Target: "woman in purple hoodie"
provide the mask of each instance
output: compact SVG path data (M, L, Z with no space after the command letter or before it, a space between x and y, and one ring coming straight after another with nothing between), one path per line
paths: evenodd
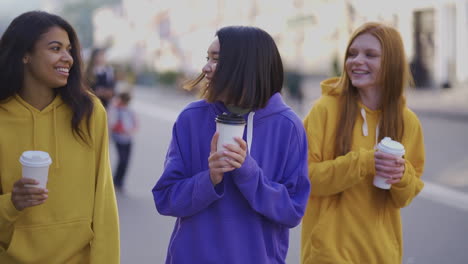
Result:
M283 85L283 65L275 43L271 36L261 29L252 27L225 27L217 31L216 37L208 49L207 62L200 77L193 81L193 86L205 78L208 82L201 92L203 99L189 104L179 115L173 128L172 139L167 153L164 172L152 191L157 210L161 214L177 217L168 250L166 263L256 263L285 263L288 248L289 230L299 224L303 215L310 189L307 173L307 144L302 122L284 102L280 93ZM219 135L216 131L215 117L221 113L238 114L248 121L243 138L236 138L237 144L225 145L226 150L218 150L216 146Z

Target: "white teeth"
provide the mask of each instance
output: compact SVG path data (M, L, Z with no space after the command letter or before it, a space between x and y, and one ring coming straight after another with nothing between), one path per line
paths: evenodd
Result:
M367 71L355 70L354 70L351 72L358 74L364 74L369 73Z
M64 68L60 67L61 68L56 68L56 70L60 72L69 73L69 69L68 68Z

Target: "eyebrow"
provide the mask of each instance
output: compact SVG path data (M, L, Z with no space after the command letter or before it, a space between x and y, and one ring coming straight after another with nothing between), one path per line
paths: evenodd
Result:
M63 43L59 41L50 41L48 44L48 45L55 44L63 45Z
M208 51L206 52L209 54L217 55L220 53L216 51L210 51L212 52Z
M363 50L367 52L368 51L379 52L379 50L371 48L367 48L369 49L365 49ZM350 47L349 50L349 51L353 50L351 51L359 50L359 48L354 48Z
M61 46L65 45L63 43L59 41L54 40L52 41L51 41L47 44L49 45L53 44L57 44ZM71 43L67 46L71 47L72 46Z

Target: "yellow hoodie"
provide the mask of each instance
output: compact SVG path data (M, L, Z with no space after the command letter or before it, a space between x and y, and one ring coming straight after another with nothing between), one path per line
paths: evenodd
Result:
M366 123L360 115L356 120L354 129L352 151L333 160L333 151L338 119L338 100L339 90L334 88L338 78L333 78L322 82L322 96L314 105L304 121L309 143L309 176L311 183L311 192L302 226L301 262L305 264L396 264L402 262L402 233L400 209L410 203L423 187L423 183L420 179L424 164L424 148L422 130L419 120L413 112L406 107L404 111L404 123L405 129L402 141L406 151L405 158L406 162L404 175L399 183L393 184L390 190L383 190L373 186L373 178L375 173L374 148L376 141L376 129L381 111L373 111L361 104L358 105L365 111ZM363 136L363 123L368 125L368 136Z
M62 264L84 263L109 264L119 263L119 232L117 208L109 161L106 113L102 105L93 96L94 110L91 119L91 146L85 144L73 135L70 121L72 117L71 109L58 96L41 112L23 100L19 96L15 96L0 104L0 263L5 264L13 263ZM11 201L12 186L22 175L19 157L25 150L39 150L49 152L53 162L50 167L47 187L49 191L48 198L44 204L17 211Z

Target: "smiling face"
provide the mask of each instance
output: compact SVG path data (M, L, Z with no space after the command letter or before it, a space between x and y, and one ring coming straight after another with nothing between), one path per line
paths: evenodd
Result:
M210 82L215 72L219 57L220 48L220 44L218 38L215 38L209 47L207 53L207 62L205 65L202 70L205 75L205 78Z
M23 60L24 66L25 64L24 78L29 85L40 86L48 88L58 88L66 85L69 75L69 71L73 64L73 59L71 53L71 44L67 32L59 27L52 27L50 30L43 34L35 44L32 52L25 54Z
M350 46L347 55L345 67L346 67L346 71L351 81L352 85L359 89L375 89L380 86L379 82L381 63L382 50L381 45L378 39L369 33L365 33L356 37Z

